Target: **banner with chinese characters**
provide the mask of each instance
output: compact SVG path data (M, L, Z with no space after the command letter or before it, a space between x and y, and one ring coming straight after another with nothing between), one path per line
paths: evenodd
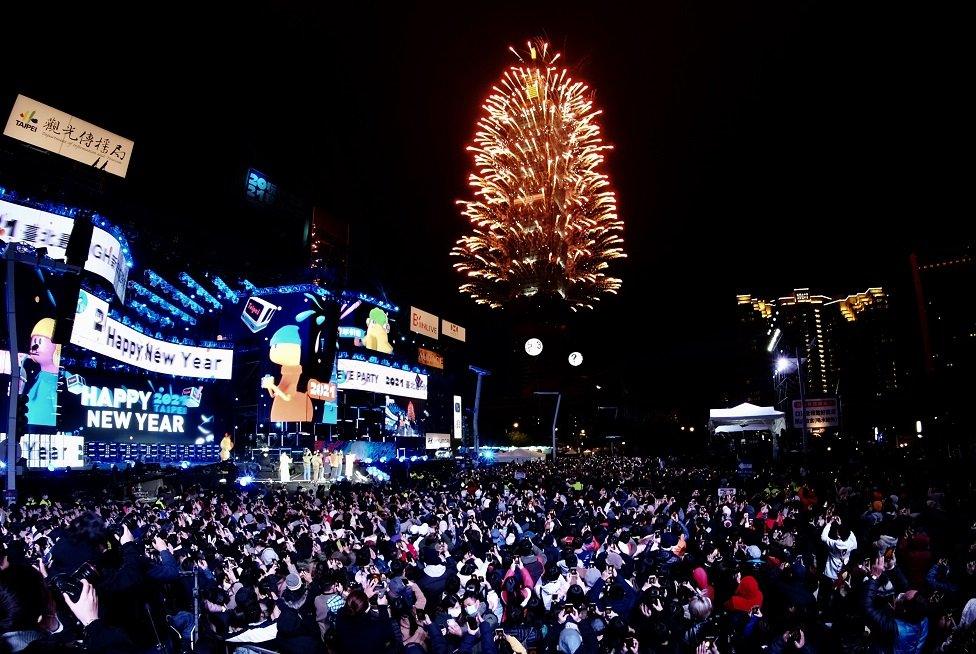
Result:
M804 419L804 412L806 419L806 428L810 430L817 430L839 426L839 411L837 398L821 398L819 399L808 399L803 402L796 400L792 401L794 425L797 429L801 427Z
M453 437L458 440L462 439L463 433L462 397L456 394L453 398Z
M460 341L465 343L466 337L466 331L464 327L457 325L446 320L442 320L441 332L446 336Z
M22 95L18 95L3 132L7 136L124 178L126 174L134 142L119 136L102 128Z
M63 259L74 224L74 219L56 214L0 200L0 241L28 244L36 248L46 248L48 256L53 259ZM103 278L113 285L119 298L124 301L126 284L129 272L120 241L109 232L96 226L93 230L89 253L84 269Z
M361 390L408 398L427 399L427 375L353 359L338 359L337 365L338 388L342 390Z
M418 363L422 365L444 370L444 357L438 353L432 351L425 348L418 348Z

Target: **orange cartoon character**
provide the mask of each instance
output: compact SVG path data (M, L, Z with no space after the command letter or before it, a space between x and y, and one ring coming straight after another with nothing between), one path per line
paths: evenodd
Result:
M300 334L297 325L287 325L277 330L270 340L269 358L274 363L281 365L281 379L276 385L272 376L267 375L262 378L261 385L273 399L270 420L274 422L312 421L312 404L310 398L303 392L298 391L299 381L302 373L301 358L302 347Z

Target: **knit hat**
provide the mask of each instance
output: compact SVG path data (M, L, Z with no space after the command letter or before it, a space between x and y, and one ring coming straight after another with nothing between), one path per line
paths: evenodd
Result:
M595 568L588 568L584 573L583 577L585 584L589 587L593 587L600 578L601 574L599 570Z
M285 582L287 590L297 591L302 588L302 582L299 576L293 573L287 575Z
M751 545L746 548L746 553L750 560L761 559L762 553L759 547L755 545Z

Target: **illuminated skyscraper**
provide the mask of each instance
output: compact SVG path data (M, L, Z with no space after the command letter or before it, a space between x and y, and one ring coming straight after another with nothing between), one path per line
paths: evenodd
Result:
M874 287L861 292L840 296L813 293L807 288L796 289L789 295L766 299L747 294L737 295L739 331L738 371L741 376L745 399L754 403L775 404L782 410L789 410L788 400L799 399L799 383L802 376L804 396L809 399L838 397L847 426L861 428L869 426L872 416L882 410L880 405L898 389L898 370L893 340L889 326L888 297L882 288ZM796 375L797 359L803 368ZM775 375L778 360L780 375Z

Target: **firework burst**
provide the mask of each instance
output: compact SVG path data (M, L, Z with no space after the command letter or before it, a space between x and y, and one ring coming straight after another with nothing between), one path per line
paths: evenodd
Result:
M560 55L551 52L545 42L530 42L524 54L510 48L520 61L505 72L484 105L474 141L467 149L473 153L475 171L468 178L475 198L458 202L471 225L471 232L459 239L451 254L458 259L454 266L465 278L459 289L477 302L497 308L513 300L541 295L562 298L573 311L590 308L606 293L617 293L622 280L607 275L611 260L623 257L623 221L617 216L616 199L607 175L602 170L606 152L613 147L602 142L592 90L582 82L573 80L566 69L555 65Z

